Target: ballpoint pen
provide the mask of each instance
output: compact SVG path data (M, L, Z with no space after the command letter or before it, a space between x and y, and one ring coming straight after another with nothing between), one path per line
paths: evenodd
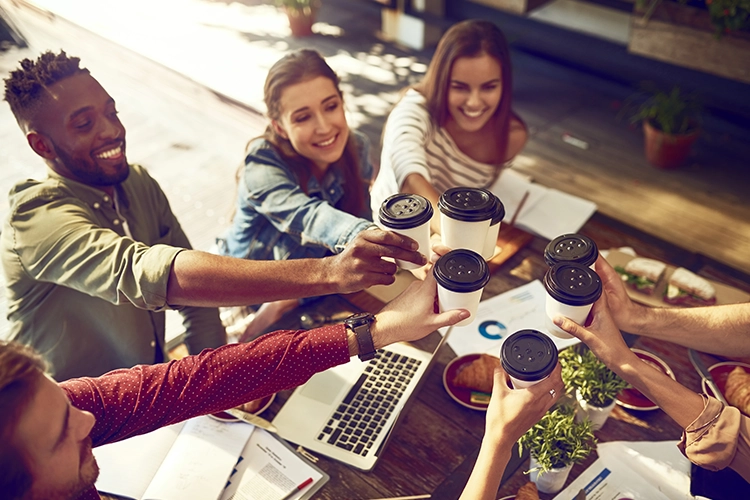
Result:
M279 500L288 500L293 497L296 493L302 490L306 487L313 482L313 478L309 478L289 492L283 497Z

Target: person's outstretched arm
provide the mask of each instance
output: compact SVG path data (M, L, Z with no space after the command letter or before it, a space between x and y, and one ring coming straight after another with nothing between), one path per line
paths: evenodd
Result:
M507 376L502 368L496 368L491 399L487 412L484 435L477 460L467 483L459 500L495 500L499 485L515 444L521 436L539 420L559 398L564 391L559 363L548 378L526 389L512 389L508 387Z
M653 308L637 304L630 299L620 276L605 259L600 256L596 262L595 269L601 278L614 321L618 328L626 332L667 341L708 353L734 358L750 358L750 303L687 308Z
M717 470L728 466L738 472L746 479L750 479L750 417L742 416L737 408L725 407L713 398L706 398L688 389L638 358L626 345L610 313L607 295L603 295L592 307L593 321L585 328L560 315L553 320L559 327L582 341L612 370L656 404L685 430L680 446L681 451L694 463L710 470Z
M426 258L414 250L417 244L411 239L386 231L371 229L360 233L340 254L320 259L298 259L282 261L255 261L215 255L198 251L182 251L175 257L170 273L167 291L167 303L171 305L186 305L210 307L254 304L292 298L298 298L336 293L348 293L358 291L374 285L389 285L395 281L396 264L380 258L387 257L425 263Z

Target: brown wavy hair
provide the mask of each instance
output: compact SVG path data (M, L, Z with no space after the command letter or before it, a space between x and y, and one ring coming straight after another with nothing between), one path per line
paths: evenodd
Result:
M343 96L339 86L339 78L316 50L304 49L289 53L272 66L266 78L264 89L264 101L266 105L268 118L279 121L281 115L280 100L282 92L289 86L308 81L321 76L331 80L340 96ZM340 169L348 186L341 201L335 207L354 215L360 216L364 212L366 201L364 195L366 184L360 173L359 151L354 136L351 132L341 158L332 164L331 168ZM289 140L276 133L273 126L269 124L263 136L279 153L283 157L294 173L301 188L306 193L312 167L311 161L297 153Z
M45 362L32 348L14 342L0 341L0 440L3 444L0 448L0 490L3 494L3 498L14 499L24 498L31 488L33 480L22 451L12 444L12 434L22 413L32 398L37 385L46 368Z
M447 30L440 40L423 80L412 87L425 97L428 110L437 124L443 127L449 117L448 96L452 68L457 59L463 57L478 57L486 54L497 60L501 68L501 76L502 94L500 102L492 118L497 134L497 147L500 158L504 161L506 157L511 118L513 114L511 106L512 88L512 67L508 44L502 31L494 24L488 21L473 19L457 23Z

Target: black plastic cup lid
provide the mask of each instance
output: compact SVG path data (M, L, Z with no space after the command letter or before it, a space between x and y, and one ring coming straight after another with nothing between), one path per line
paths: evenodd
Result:
M442 193L438 202L438 207L440 212L453 219L469 222L474 222L487 220L491 220L495 214L496 206L496 198L492 193L487 190L478 188L458 187L456 188L451 188Z
M559 263L549 268L543 279L543 283L550 296L562 303L573 306L580 306L592 304L602 295L602 284L598 274L587 266L575 263Z
M490 224L492 226L501 222L505 216L505 209L503 204L499 198L496 195L492 194L496 201L495 207L495 211Z
M506 339L502 346L500 356L503 369L513 378L524 381L535 381L543 379L553 371L557 363L558 357L558 351L553 341L546 335L536 330L526 329L515 332Z
M568 262L574 262L579 263L585 266L589 266L594 263L598 255L598 248L595 242L589 237L579 234L564 234L553 239L546 247L544 253L544 258L547 264L551 266L557 263Z
M482 256L475 252L467 249L455 249L440 257L433 268L433 273L438 284L448 290L461 293L469 293L484 288L490 279L490 273L486 262Z
M409 229L420 226L431 219L434 211L430 202L422 196L417 194L400 193L391 196L385 199L380 208L379 213L380 222L386 227L392 229Z

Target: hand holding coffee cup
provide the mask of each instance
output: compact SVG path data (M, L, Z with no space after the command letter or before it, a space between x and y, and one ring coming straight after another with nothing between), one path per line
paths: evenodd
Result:
M563 339L574 338L553 323L552 319L558 315L567 317L579 324L584 324L593 304L598 300L602 293L603 287L600 279L596 272L590 268L576 263L559 263L549 268L543 279L543 283L547 292L545 304L546 316L546 325L550 334Z
M592 239L580 234L565 234L555 238L549 242L544 251L544 258L546 263L550 266L560 263L577 263L594 269L594 263L598 256L598 248L596 244Z
M457 249L449 252L438 259L433 268L433 273L438 285L438 300L440 312L461 308L469 311L471 316L456 324L456 326L464 326L469 324L474 320L483 289L490 279L489 269L483 257L474 251L463 249Z
M422 196L417 194L400 193L391 196L384 200L379 211L380 224L385 228L401 235L406 236L416 241L419 246L417 251L429 256L430 242L430 221L433 215L434 211L430 202ZM397 266L405 269L417 269L421 266L405 261L396 259Z
M458 187L449 189L442 193L438 202L438 209L440 213L441 235L443 244L453 249L468 249L482 255L484 251L487 234L496 211L497 197L486 189Z
M552 340L544 333L531 329L526 329L515 332L504 341L500 354L501 365L509 377L514 389L526 388L539 383L550 375L557 364L558 354L557 348Z

